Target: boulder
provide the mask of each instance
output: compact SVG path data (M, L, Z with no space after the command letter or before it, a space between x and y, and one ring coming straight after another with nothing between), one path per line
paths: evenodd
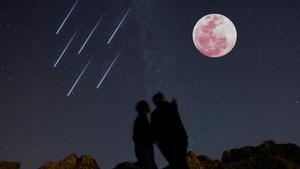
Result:
M21 163L19 162L11 162L4 161L0 162L0 169L20 169L20 167Z
M100 169L96 161L89 155L84 155L78 158L76 154L72 154L68 156L64 159L65 160L50 162L48 162L42 165L39 169Z

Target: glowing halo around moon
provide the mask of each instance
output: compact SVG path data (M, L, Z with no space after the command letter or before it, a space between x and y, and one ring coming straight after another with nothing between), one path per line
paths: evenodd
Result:
M224 16L225 15L217 14L210 14L201 18L196 24L193 31L193 41L195 46L198 50L200 52L204 55L213 58L218 58L224 56L230 52L234 47L236 43L237 39L237 32L235 27L231 20Z

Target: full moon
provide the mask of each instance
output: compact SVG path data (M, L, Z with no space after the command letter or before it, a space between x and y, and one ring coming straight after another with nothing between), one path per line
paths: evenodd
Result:
M200 52L204 55L213 58L218 58L223 56L229 53L234 47L236 43L237 39L237 32L235 27L231 20L230 20L226 17L224 15L218 14L210 14L201 18L196 24L193 31L193 41L195 46L198 50Z

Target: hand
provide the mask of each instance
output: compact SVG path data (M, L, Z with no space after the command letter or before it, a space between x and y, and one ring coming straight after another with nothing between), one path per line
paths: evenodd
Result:
M176 105L177 101L176 97L173 97L172 99L172 103L175 103Z

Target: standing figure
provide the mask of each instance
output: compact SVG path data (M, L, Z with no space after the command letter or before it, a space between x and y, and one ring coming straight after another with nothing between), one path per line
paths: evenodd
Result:
M157 169L157 167L155 163L154 157L153 142L154 144L153 137L151 127L148 119L146 115L150 113L150 109L148 103L145 101L139 101L136 107L136 111L138 112L138 116L135 121L134 124L133 139L135 146L135 152L138 162L138 164L144 168L145 169Z
M177 108L177 104L175 98L170 102L165 101L164 95L161 93L157 93L159 94L154 95L153 100L154 103L157 107L153 112L151 116L151 123L154 137L157 144L161 152L166 159L169 163L169 167L172 169L186 169L188 168L186 160L186 156L188 144L188 137L185 130L179 115Z

